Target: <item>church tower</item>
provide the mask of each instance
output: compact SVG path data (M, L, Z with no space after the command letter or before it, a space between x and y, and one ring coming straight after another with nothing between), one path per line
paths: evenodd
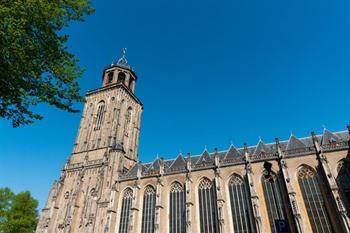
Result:
M138 140L142 108L142 104L134 94L137 77L133 70L126 60L126 49L124 49L122 57L114 64L113 63L104 69L102 77L102 87L88 92L86 96L86 102L74 149L73 154L77 154L93 150L98 150L103 148L110 147L122 150L128 160L136 162L137 157Z
M108 211L108 205L113 201L112 194L115 190L119 175L133 166L138 161L138 142L142 109L142 102L134 95L137 76L132 68L128 63L126 57L126 49L123 49L122 57L105 68L102 75L102 87L87 92L86 100L72 155L63 168L59 181L54 183L46 205L42 212L36 232L88 232L106 232L110 221L106 216L112 213Z

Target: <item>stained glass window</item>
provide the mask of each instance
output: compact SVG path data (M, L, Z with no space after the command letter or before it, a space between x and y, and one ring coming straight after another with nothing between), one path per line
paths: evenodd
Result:
M170 211L169 232L172 233L184 233L185 231L185 195L183 186L180 183L176 182L171 186L170 197Z
M283 192L284 188L281 184L281 181L278 175L274 173L272 173L270 178L267 179L263 177L263 184L264 196L268 214L269 218L269 221L272 233L276 233L277 231L275 224L275 220L284 219L288 221L287 214L286 214L289 210L288 206L284 200L283 199L282 190ZM289 227L291 223L289 221Z
M125 190L123 195L122 202L121 212L119 228L119 233L127 233L130 231L128 231L130 216L131 206L132 208L133 191L129 188Z
M316 172L310 168L304 165L299 171L298 176L298 180L302 193L303 198L310 222L312 229L313 233L331 233L333 232L331 224L325 203L324 197L323 197L317 177Z
M155 189L151 186L147 186L144 192L143 206L142 221L142 228L141 232L144 233L153 233L154 231L155 211L156 197L156 193Z
M229 190L231 206L232 218L233 225L234 231L236 233L246 233L251 232L250 226L249 215L249 208L247 191L246 186L244 181L241 177L237 175L233 175L230 180L229 183Z
M350 213L349 214L350 200L350 163L347 161L342 161L339 167L338 176L337 175L337 180L339 187L341 190L342 194L345 199L345 203L348 209L348 216Z
M208 179L204 178L200 183L198 188L199 200L200 222L200 232L203 233L215 233L219 232L218 227L217 202L216 193L216 192L214 183Z

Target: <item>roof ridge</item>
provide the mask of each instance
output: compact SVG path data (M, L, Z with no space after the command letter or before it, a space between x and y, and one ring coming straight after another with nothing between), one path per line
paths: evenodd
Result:
M312 139L312 136L297 137L295 134L292 134L288 139L282 140L281 139L280 144L287 144L286 147L291 137L295 138L306 146L305 141L304 143L305 139ZM218 153L225 153L227 154L232 146L239 152L245 148L243 147L236 147L232 142L228 148L228 149L221 150L216 152ZM210 158L213 154L217 153L213 151L214 152L209 152L206 146L202 153L191 155L191 159L195 158L202 157L205 152L209 153ZM260 138L257 144L248 146L247 148L250 149L256 148L258 146L260 141L266 146L276 145L275 144L275 142L272 142L266 143ZM325 128L325 130L329 131L330 132L339 138L339 134L346 133L348 133L348 130L342 130L334 132L330 131L330 130ZM163 159L163 162L172 161L172 165L180 155L181 154L183 158L185 157L181 153L175 157L167 159ZM143 165L148 165L153 164L155 160L152 161L144 163L141 164ZM324 133L319 134L314 135L317 137L323 137ZM200 160L196 161L199 162L199 161Z

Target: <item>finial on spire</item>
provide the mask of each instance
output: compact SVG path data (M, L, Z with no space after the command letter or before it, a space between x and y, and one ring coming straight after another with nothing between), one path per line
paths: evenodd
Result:
M127 48L122 48L122 58L126 59Z
M130 65L129 67L128 62L126 58L127 50L127 48L122 48L121 52L121 56L118 61L117 64L124 66L126 66L130 68Z
M248 150L248 146L246 142L243 144L244 150L246 153Z

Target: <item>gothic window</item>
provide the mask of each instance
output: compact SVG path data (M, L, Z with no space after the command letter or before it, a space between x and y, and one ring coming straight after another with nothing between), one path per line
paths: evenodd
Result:
M218 227L218 221L216 197L215 188L213 182L206 178L204 178L200 183L198 189L199 202L200 226L200 232L203 233L215 233L219 232Z
M124 133L127 137L129 135L129 131L131 122L132 108L128 108L125 118Z
M341 190L342 194L345 199L347 205L349 208L350 202L350 162L346 161L342 161L339 167L339 169L337 179L338 184Z
M109 72L108 75L107 83L109 84L110 83L113 81L113 75L114 73L113 72Z
M176 182L171 186L170 195L170 216L169 227L170 233L184 233L185 231L185 198L184 189L183 187L180 183Z
M127 233L130 231L128 230L129 226L130 216L132 204L133 195L133 191L129 188L125 190L124 193L122 200L122 204L121 211L119 229L119 233Z
M231 204L232 218L233 225L234 231L236 233L246 233L251 232L250 225L249 214L249 210L247 190L245 183L243 179L237 175L233 175L230 180L229 183L229 192Z
M288 210L286 204L286 203L283 199L283 195L282 193L283 187L281 187L280 182L279 176L274 173L273 172L271 176L268 180L263 177L263 188L265 200L266 205L269 218L269 221L272 233L276 233L277 231L275 224L275 220L281 219L285 219L288 220L287 215L288 214L286 214ZM290 222L289 225L290 227Z
M141 233L153 233L154 231L155 214L156 194L155 189L151 186L147 186L144 192L143 205L142 222L142 226Z
M103 124L105 109L105 105L104 101L100 101L102 102L99 102L97 110L97 115L95 119L95 125L94 130L100 130L102 124Z
M333 232L330 220L327 211L325 201L323 197L317 177L316 173L309 167L303 166L299 171L298 176L298 180L302 193L303 198L308 215L312 229L313 233L329 233Z
M124 83L125 81L126 76L124 72L119 72L118 77L118 83Z

